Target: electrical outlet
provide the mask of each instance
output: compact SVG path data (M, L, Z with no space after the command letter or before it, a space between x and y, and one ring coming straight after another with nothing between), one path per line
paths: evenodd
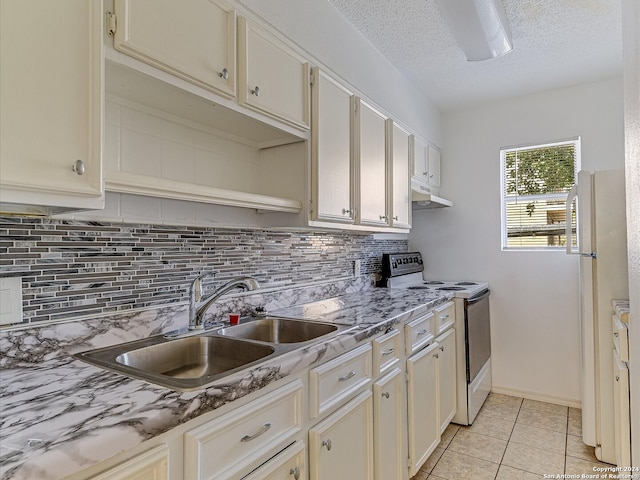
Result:
M354 263L354 277L359 278L357 277L361 276L361 260L355 260Z
M9 324L22 322L22 281L21 277L2 277L0 280L0 324Z

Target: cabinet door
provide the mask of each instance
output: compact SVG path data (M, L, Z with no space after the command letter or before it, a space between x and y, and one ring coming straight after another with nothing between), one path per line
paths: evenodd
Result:
M312 219L352 223L354 219L352 192L351 129L352 93L316 67L313 71L314 83L312 87L312 133L311 137L312 149Z
M433 344L415 354L407 359L407 367L408 381L407 385L408 409L408 436L409 458L409 476L414 476L440 442L440 427L438 405L438 363L437 355L440 350L438 342Z
M248 107L266 114L302 129L309 129L309 64L274 36L243 17L239 17L238 24L239 102Z
M615 442L615 449L616 463L618 467L631 467L630 412L629 381L629 371L626 364L620 360L618 352L614 350L613 357L614 379L614 420Z
M427 144L417 137L413 137L413 161L412 176L414 180L420 183L426 183L428 174L427 153Z
M310 474L310 480L333 480L338 479L361 480L369 480L373 478L373 425L372 398L370 390L362 393L331 415L326 419L309 430L310 454L309 452Z
M191 0L187 2L176 2L172 0L115 0L114 4L117 21L117 27L114 37L114 47L118 50L205 88L228 97L235 97L236 20L235 12L226 4L218 0Z
M401 370L397 368L373 384L374 406L374 457L375 461L374 472L376 480L403 479L407 476L406 463L406 419L404 415L406 402L405 397L405 380Z
M427 148L427 169L428 173L427 178L427 183L431 186L437 189L440 187L440 150L436 147L430 144L429 144Z
M411 136L408 132L389 120L392 133L391 137L392 141L391 160L389 168L391 174L389 189L391 193L389 209L391 213L391 225L395 227L404 228L410 228L411 199L410 198L410 176L409 172L410 162L410 150Z
M435 340L439 343L438 364L439 413L440 431L442 433L449 424L455 414L457 409L456 398L456 370L455 329L452 328Z
M386 117L380 112L360 99L356 99L357 123L357 152L356 157L358 161L358 189L359 207L357 207L357 217L360 224L377 226L388 225L387 214L387 180L386 121Z
M0 210L27 213L41 213L88 208L104 208L101 166L103 119L103 71L102 36L103 14L101 1L72 0L61 2L42 0L21 0L0 2L0 30L2 34L0 45L0 131ZM23 209L11 207L6 203L41 206Z
M304 442L298 441L277 455L245 477L241 480L304 480L307 478L306 465L306 450Z
M91 478L91 480L168 480L167 465L168 449L164 444L151 450L126 461L119 465Z

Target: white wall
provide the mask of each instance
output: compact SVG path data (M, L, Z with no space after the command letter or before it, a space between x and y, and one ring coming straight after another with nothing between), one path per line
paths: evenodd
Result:
M238 0L244 5L307 52L313 61L317 61L337 74L401 122L428 140L438 145L440 144L440 114L426 96L411 83L327 1L280 0L276 2L266 2L262 0Z
M622 88L621 78L486 105L475 109L444 114L442 120L442 196L454 201L454 208L414 211L414 227L409 237L410 249L420 250L426 258L426 277L431 278L474 280L489 280L491 291L493 383L496 390L572 404L580 402L579 369L578 260L561 252L502 252L500 226L500 147L541 143L578 136L582 138L582 169L624 168Z

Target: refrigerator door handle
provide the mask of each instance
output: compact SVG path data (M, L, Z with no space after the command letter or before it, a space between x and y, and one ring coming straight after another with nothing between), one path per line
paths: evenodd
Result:
M577 254L580 252L572 250L572 213L573 209L572 206L573 202L577 197L578 190L577 182L571 189L568 194L566 202L565 232L566 244L566 253L570 255L573 254ZM577 206L576 204L576 240L577 238Z

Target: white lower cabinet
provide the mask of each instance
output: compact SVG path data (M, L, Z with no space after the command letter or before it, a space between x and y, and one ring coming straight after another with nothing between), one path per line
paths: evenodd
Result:
M251 470L253 463L259 465L274 455L292 441L292 437L302 430L302 416L301 409L303 385L302 381L297 380L263 396L221 417L188 431L184 437L184 463L185 479L228 479L237 478Z
M456 354L455 329L450 329L436 339L439 345L438 360L438 379L440 432L442 433L450 423L457 410L456 383Z
M310 480L334 480L339 479L360 480L369 480L373 478L373 406L371 391L365 391L309 430L309 446Z
M91 480L168 480L168 449L166 445L161 445L124 462L96 476L91 477Z
M619 468L631 467L631 453L630 410L629 371L626 363L621 361L618 351L614 350L613 357L614 379L614 419L615 441L615 449L616 463Z
M409 477L413 476L426 461L438 444L441 436L438 406L439 401L438 394L438 361L439 343L433 343L407 359L407 385L409 468Z
M381 378L373 384L374 432L374 479L379 480L402 479L406 477L407 468L406 463L406 395L405 378L400 368L395 368L392 372Z
M306 462L307 451L303 441L298 441L284 450L241 480L302 480L307 479Z

